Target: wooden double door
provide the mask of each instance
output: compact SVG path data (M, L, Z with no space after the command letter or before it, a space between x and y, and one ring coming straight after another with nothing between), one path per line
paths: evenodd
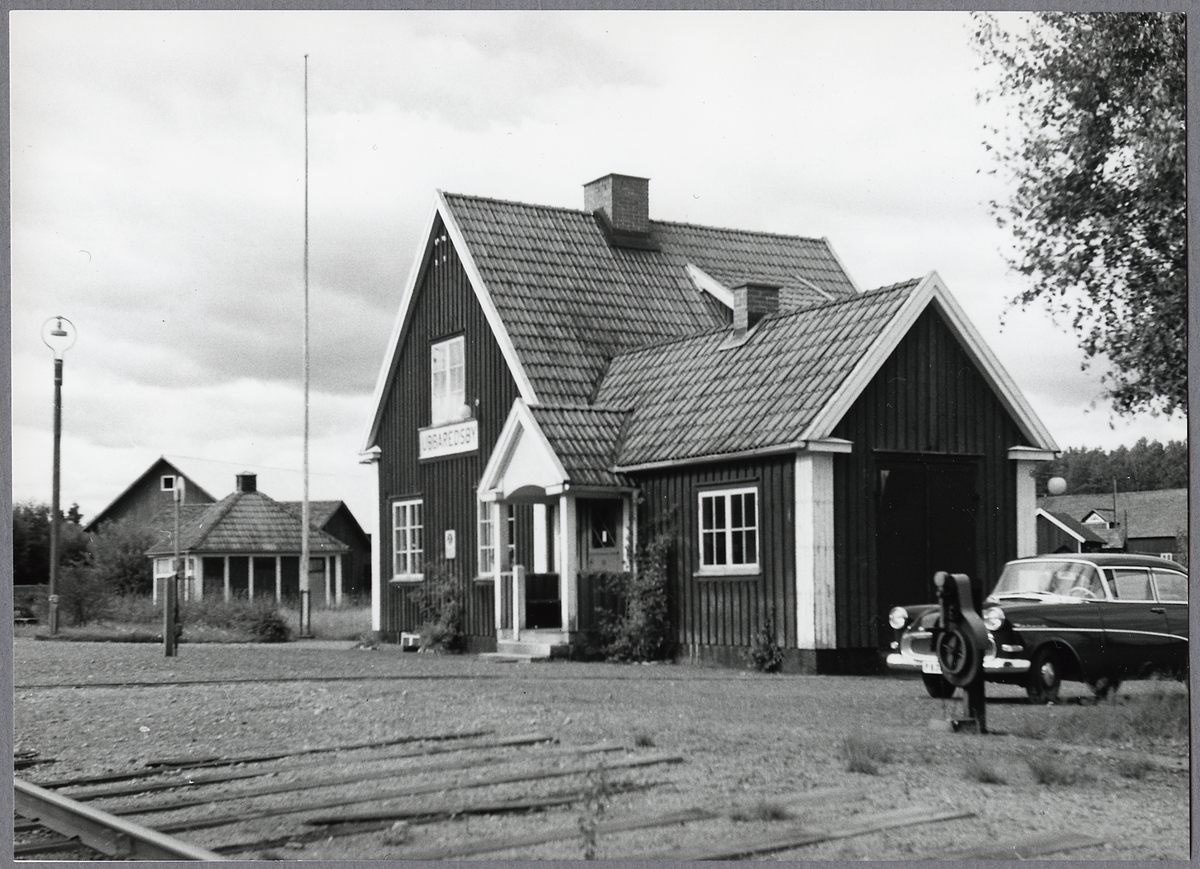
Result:
M893 632L887 625L887 614L893 606L936 602L933 574L937 572L964 573L975 578L981 564L978 541L982 500L978 487L982 459L974 457L914 456L881 455L876 461L876 566L877 605L875 614L880 645L887 645Z

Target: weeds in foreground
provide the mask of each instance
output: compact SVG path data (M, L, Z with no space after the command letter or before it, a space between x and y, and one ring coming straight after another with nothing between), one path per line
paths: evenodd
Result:
M784 650L776 641L774 624L775 618L774 606L769 615L765 619L762 628L755 634L752 646L744 654L752 668L761 672L770 673L775 673L780 671L784 662Z
M1066 786L1086 783L1094 780L1094 776L1088 771L1081 768L1078 763L1068 763L1057 757L1047 754L1042 754L1028 758L1027 763L1035 781L1043 785L1062 785Z
M891 761L893 757L892 749L878 737L862 733L846 736L842 743L842 753L846 761L848 771L876 775L880 772L883 764Z
M638 731L634 736L634 743L635 747L644 748L654 747L655 744L652 736L644 731Z
M578 824L583 840L583 860L597 860L597 833L608 800L612 792L609 786L603 760L600 765L586 774L585 785L586 796Z
M736 821L766 821L771 822L791 819L791 814L784 805L764 800L760 800L751 806L731 812L731 818Z
M1140 781L1146 778L1148 774L1156 769L1156 765L1146 757L1137 757L1135 758L1121 758L1118 762L1118 772L1124 778Z
M1178 690L1168 683L1163 683L1160 689L1144 693L1123 695L1118 701L1103 704L1064 708L1048 727L1048 735L1061 741L1081 744L1116 743L1120 744L1129 743L1142 744L1148 741L1183 742L1189 738L1189 699L1186 692Z
M1008 783L1006 778L992 762L978 757L973 757L968 762L965 769L966 778L985 784L992 784L1003 785Z

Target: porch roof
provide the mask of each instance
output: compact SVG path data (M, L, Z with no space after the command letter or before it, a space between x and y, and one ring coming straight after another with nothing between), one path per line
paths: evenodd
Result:
M628 411L589 407L559 407L533 406L530 410L574 486L631 487L633 483L625 475L612 470L620 444L625 424L630 415Z

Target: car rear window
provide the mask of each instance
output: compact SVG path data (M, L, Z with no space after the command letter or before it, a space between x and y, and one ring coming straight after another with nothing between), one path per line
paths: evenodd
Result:
M1188 599L1188 579L1186 575L1173 571L1167 571L1155 569L1153 573L1159 601L1182 602L1186 603Z
M1123 600L1154 600L1150 588L1149 571L1143 568L1112 568L1111 573L1115 598Z

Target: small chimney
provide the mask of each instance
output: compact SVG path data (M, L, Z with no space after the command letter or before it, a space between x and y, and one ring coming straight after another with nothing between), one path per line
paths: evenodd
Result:
M614 246L656 250L658 246L651 240L648 201L648 179L639 177L614 174L609 174L584 185L585 210L598 215L610 243Z
M746 282L734 287L733 329L735 333L742 336L765 316L779 312L780 287L756 282Z
M244 472L236 475L236 491L239 493L251 493L257 491L256 478L256 474L251 472Z

